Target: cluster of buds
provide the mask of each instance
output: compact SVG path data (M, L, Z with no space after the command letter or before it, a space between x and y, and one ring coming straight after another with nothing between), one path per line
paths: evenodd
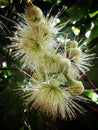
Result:
M45 17L43 14L42 10L38 7L32 4L31 4L25 9L24 20L26 22L20 22L17 27L17 31L15 37L11 38L12 41L11 48L14 49L14 57L19 58L20 56L20 63L22 64L22 68L27 68L32 69L33 73L27 85L22 88L24 92L24 96L25 102L28 106L29 103L32 109L36 109L41 113L45 114L50 117L55 118L58 116L64 119L70 119L75 118L77 114L76 113L75 111L80 111L78 112L82 113L81 108L83 111L82 106L81 106L77 103L80 101L86 101L86 100L83 96L82 98L82 94L84 91L84 87L82 81L78 80L80 79L79 70L80 70L85 73L88 68L90 65L89 60L93 59L93 55L87 55L83 52L81 47L79 46L78 42L70 40L66 42L66 40L62 42L61 41L59 45L58 39L61 29L65 27L65 23L60 25L60 24L55 23L56 17Z

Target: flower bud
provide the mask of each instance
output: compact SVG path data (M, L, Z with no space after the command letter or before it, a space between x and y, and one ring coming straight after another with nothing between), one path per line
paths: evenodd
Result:
M82 51L78 48L70 48L67 52L67 54L68 58L72 60L72 61L76 63L79 62L80 58L82 55Z
M50 81L49 85L52 89L52 86L54 88L59 87L59 81L56 79L54 79Z
M69 91L70 91L72 95L76 96L82 94L84 90L84 87L81 81L72 80L74 81L70 83L72 84L69 85Z
M43 16L43 14L40 8L34 5L31 5L27 7L25 13L25 17L28 21L28 22L34 26L36 26L40 24Z
M66 43L66 47L69 48L76 48L78 45L77 41L69 41Z
M60 61L59 65L60 63L59 67L60 65L60 70L66 72L67 73L71 67L71 63L69 59L65 58L60 58L60 59L59 63Z

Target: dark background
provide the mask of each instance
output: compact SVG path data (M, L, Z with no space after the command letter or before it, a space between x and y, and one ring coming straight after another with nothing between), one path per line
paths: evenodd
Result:
M14 24L16 24L12 21L18 22L19 20L17 13L18 14L23 14L27 4L25 0L19 1L21 0L5 0L7 1L0 5L0 130L62 130L73 129L78 130L82 129L93 130L98 130L98 111L97 98L96 101L97 103L94 102L93 102L89 104L82 104L87 110L87 111L84 115L78 114L77 118L71 121L65 121L61 119L57 118L56 120L52 120L49 118L45 117L45 115L38 115L37 111L32 110L32 111L29 110L25 112L25 106L23 105L23 101L20 97L14 90L20 86L23 82L25 77L26 78L27 78L24 74L17 69L16 66L20 67L21 66L18 59L16 61L12 56L12 52L6 47L11 44L11 43L8 37L13 35L14 30L15 32ZM41 8L45 15L46 15L53 5L55 4L55 5L51 13L52 15L56 15L60 9L65 8L64 12L60 15L60 19L62 23L67 21L70 20L70 21L66 26L64 29L65 33L69 33L69 38L73 40L75 36L78 41L82 40L81 41L81 45L85 40L87 43L87 49L94 53L98 54L98 7L97 0L45 0L47 1L39 0L38 0L31 1L36 5ZM87 73L86 78L88 78L96 87L97 89L98 85L98 61L96 58L93 62L93 67ZM79 29L80 31L79 35L77 36L76 37L72 29L71 30L72 26ZM90 93L84 93L84 95L92 100L92 94ZM91 88L87 82L83 80L83 82L85 86L86 89ZM87 38L84 34L89 31L91 31L90 36ZM93 23L94 27L92 29L91 26ZM5 67L1 64L6 63ZM72 23L75 21L75 24Z

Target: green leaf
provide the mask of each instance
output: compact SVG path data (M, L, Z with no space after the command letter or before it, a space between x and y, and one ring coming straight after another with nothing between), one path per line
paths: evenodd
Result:
M89 41L94 40L92 39L98 38L98 25L95 24L94 28L93 28L89 37Z

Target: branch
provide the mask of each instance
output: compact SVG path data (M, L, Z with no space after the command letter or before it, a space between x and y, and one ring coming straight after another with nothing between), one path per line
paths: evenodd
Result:
M84 74L80 69L79 72L81 76L82 79L87 82L90 87L98 94L98 90L96 90L96 86L89 80L86 74Z
M34 71L28 70L24 70L22 71L22 69L16 68L4 68L0 67L0 70L5 70L16 71L23 72L24 73L25 71L28 75L32 76L33 72Z
M8 70L17 71L21 71L17 68L4 68L0 67L0 70Z

